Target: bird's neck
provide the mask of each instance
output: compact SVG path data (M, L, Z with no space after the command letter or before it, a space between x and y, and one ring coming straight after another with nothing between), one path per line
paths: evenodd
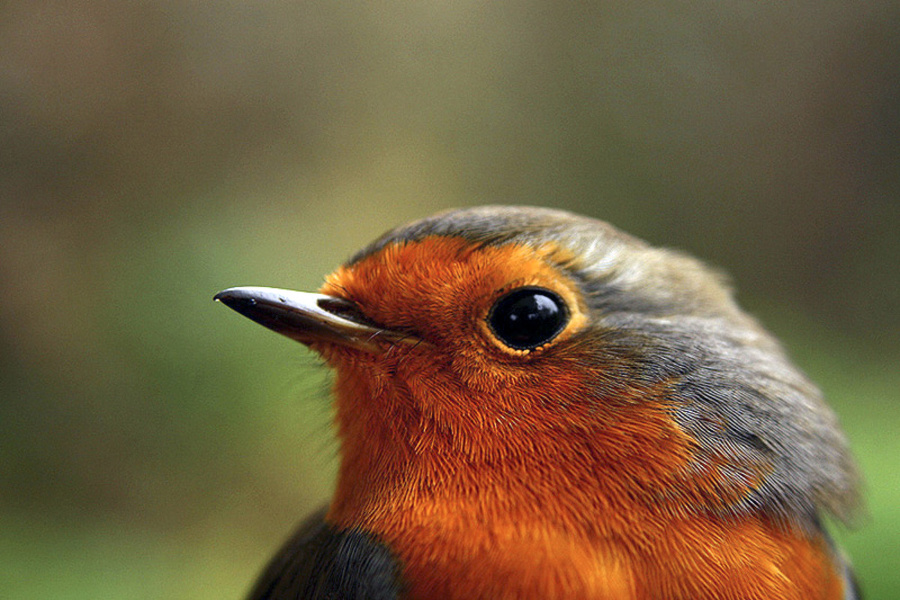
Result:
M537 598L547 599L648 600L655 598L778 598L786 600L837 600L843 598L842 585L837 576L828 545L822 537L784 529L754 514L730 520L696 514L688 515L653 505L636 495L630 502L626 491L611 492L579 480L576 474L559 464L515 463L496 465L461 465L456 471L447 460L427 454L407 463L405 476L383 480L342 477L328 520L342 528L357 528L375 534L399 559L410 599Z
M612 493L589 486L558 464L519 463L492 466L462 465L458 471L439 457L426 456L406 464L411 472L386 482L342 476L328 520L341 528L358 528L377 536L399 560L409 599L536 598L578 600L650 600L656 598L731 598L801 600L838 600L845 597L827 542L820 536L784 529L755 514L729 520L696 514L687 515L655 507L637 496L628 502L626 492Z
M672 428L670 417L640 408L641 427L628 429L617 439L618 426L606 433L565 431L565 444L554 438L561 431L536 429L530 439L520 439L507 454L492 452L489 442L478 453L460 432L448 431L401 399L380 397L376 387L338 380L338 419L342 441L342 459L337 489L327 519L337 527L362 529L377 536L399 557L412 598L606 598L641 600L660 597L725 598L841 599L841 584L835 575L827 543L821 537L779 527L760 515L748 514L727 521L702 510L705 494L719 496L728 490L702 490L711 483L697 470L684 478L691 440ZM619 408L619 422L629 422L628 406ZM381 394L394 393L386 385Z

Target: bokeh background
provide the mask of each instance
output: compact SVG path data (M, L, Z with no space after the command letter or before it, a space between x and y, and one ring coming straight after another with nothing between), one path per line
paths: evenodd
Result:
M315 289L328 271L386 228L445 208L486 203L524 203L566 208L604 219L654 243L684 249L732 273L741 302L781 337L798 363L822 386L846 427L867 477L868 512L854 532L837 529L871 598L900 598L900 371L900 240L900 6L895 0L590 2L269 1L265 2L14 0L0 4L0 587L5 598L238 598L293 524L328 496L336 463L329 427L328 374L304 348L258 327L210 300L217 290L238 284Z

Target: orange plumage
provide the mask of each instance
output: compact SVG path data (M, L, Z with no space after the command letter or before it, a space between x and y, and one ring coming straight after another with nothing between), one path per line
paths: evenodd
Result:
M819 526L822 512L847 519L856 504L856 475L837 425L813 387L788 363L774 341L736 307L720 281L693 259L650 247L599 222L541 209L485 208L447 214L389 233L329 277L309 310L292 306L291 298L224 292L220 299L259 322L310 345L336 370L336 420L342 449L338 486L323 523L323 539L356 531L389 557L392 586L387 592L357 591L353 568L301 539L275 561L255 593L258 598L326 597L327 584L290 584L285 555L314 574L341 564L337 592L340 597L602 599L854 599L849 572Z

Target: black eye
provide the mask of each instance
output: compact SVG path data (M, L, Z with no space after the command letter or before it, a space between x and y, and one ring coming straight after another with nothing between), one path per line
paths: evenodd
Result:
M500 298L492 308L488 317L489 325L498 338L509 347L521 350L537 348L553 339L564 327L568 320L568 311L565 304L557 294L543 288L528 287L515 290Z

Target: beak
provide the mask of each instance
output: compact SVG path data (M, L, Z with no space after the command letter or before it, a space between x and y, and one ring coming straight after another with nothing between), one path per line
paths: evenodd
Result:
M392 345L421 343L419 339L408 334L384 329L366 319L354 303L334 296L262 287L236 287L227 289L215 295L214 300L219 301L246 317L276 332L307 345L317 342L322 342L347 346L371 353L380 353Z

